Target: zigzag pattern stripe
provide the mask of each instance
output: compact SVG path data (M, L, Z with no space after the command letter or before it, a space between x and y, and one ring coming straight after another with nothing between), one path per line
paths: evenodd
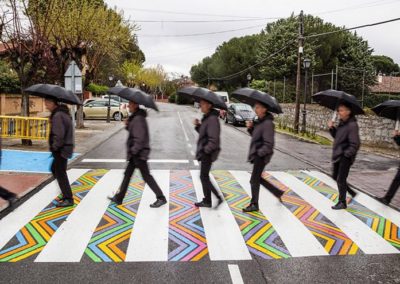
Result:
M169 229L169 243L170 241L168 259L171 261L197 261L203 259L208 256L208 249L204 229L201 220L199 209L194 206L194 202L197 201L193 185L191 176L189 171L172 171L170 181L170 206Z
M282 198L284 206L288 208L293 214L316 238L330 255L353 255L361 252L356 244L341 230L332 222L297 194L269 174L265 172L262 177L285 193Z
M399 227L387 219L374 212L353 199L352 198L348 205L348 209L346 210L359 219L367 225L374 231L383 238L396 248L400 250L400 234ZM303 172L297 172L291 174L327 198L337 203L338 197L338 193L335 189L324 183L322 181Z
M95 262L122 262L125 260L127 247L132 231L133 226L136 219L137 212L144 188L145 184L141 176L136 174L131 180L126 196L122 205L118 205L114 203L110 204L98 225L85 251L85 255Z
M274 259L289 258L290 254L279 236L272 225L268 220L261 212L243 213L241 209L245 207L250 203L250 198L233 176L227 171L213 171L213 174L222 191L229 206L239 226L244 239L248 248L251 253L265 259Z
M56 231L74 209L98 181L100 179L107 173L107 170L93 170L83 175L72 184L71 188L74 195L75 207L59 208L55 207L56 200L53 201L17 233L0 252L0 262L15 262L27 259L32 258L42 251L45 246Z

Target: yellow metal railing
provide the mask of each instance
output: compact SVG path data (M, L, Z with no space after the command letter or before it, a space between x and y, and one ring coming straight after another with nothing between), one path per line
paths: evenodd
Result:
M47 140L50 132L50 124L48 118L23 117L17 116L0 116L0 136L3 138L28 139L35 140Z

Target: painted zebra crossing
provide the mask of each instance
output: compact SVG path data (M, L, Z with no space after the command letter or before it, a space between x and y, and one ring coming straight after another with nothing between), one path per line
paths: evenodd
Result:
M39 262L113 262L136 261L201 261L261 259L275 259L321 255L396 254L400 252L400 213L361 193L349 202L348 210L334 211L329 208L337 199L337 189L334 182L324 174L313 171L279 172L265 172L263 177L286 193L281 204L268 191L260 190L260 212L243 213L241 209L249 203L251 190L248 181L251 174L241 171L213 171L211 175L213 181L223 194L226 201L217 209L195 208L193 203L202 198L202 190L198 171L174 170L153 171L154 176L168 199L168 205L157 209L148 208L155 197L138 173L133 176L126 196L122 205L111 204L106 197L113 194L117 189L123 174L122 170L83 170L73 169L68 172L72 184L75 206L71 208L56 208L54 204L58 193L56 183L50 184L0 221L0 262L34 261Z

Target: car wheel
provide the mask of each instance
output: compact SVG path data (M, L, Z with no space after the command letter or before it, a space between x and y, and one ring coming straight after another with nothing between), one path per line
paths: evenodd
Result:
M116 113L114 113L113 118L115 121L119 121L123 119L123 117L122 113L118 112Z

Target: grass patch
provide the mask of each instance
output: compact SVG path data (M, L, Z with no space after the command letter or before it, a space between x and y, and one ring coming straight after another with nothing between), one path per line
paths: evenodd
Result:
M316 134L304 133L296 133L292 130L288 128L281 128L277 126L276 129L277 132L280 133L289 135L303 141L314 143L327 146L331 146L332 142L327 138Z

